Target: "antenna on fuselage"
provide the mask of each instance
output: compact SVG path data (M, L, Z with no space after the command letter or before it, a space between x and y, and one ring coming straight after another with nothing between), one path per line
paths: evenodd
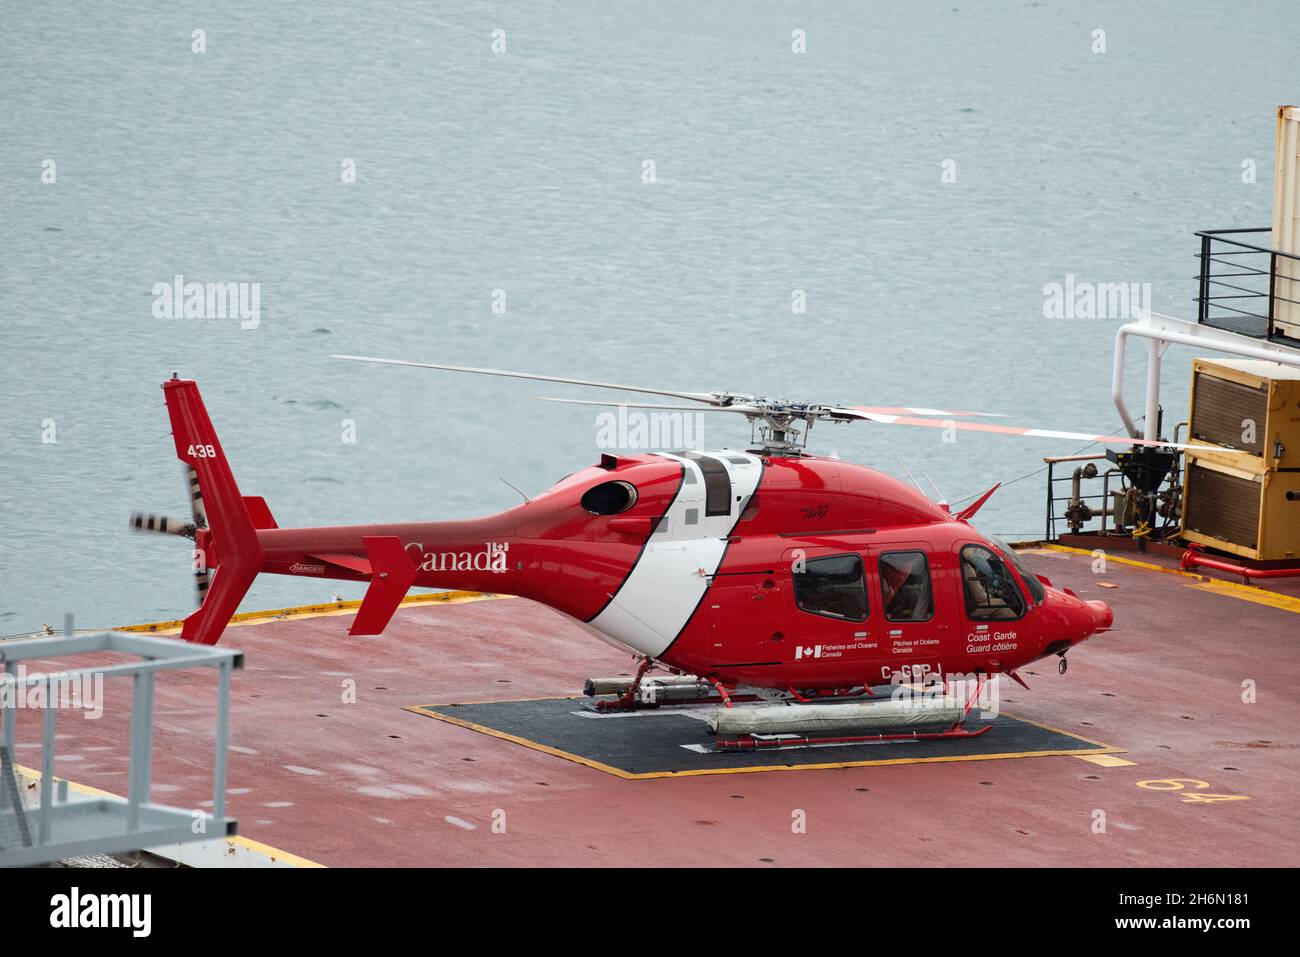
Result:
M901 468L903 469L912 483L917 489L919 493L928 498L927 494L917 481L908 467L901 459L896 459Z
M946 510L949 504L947 499L934 483L924 468L924 467L918 464L918 467L938 498L938 504Z
M526 504L531 502L532 500L528 495L502 477L498 479L521 496Z
M924 468L918 464L920 470L933 490L938 500L936 504L945 512L949 512L949 504L945 496L937 487ZM917 481L911 471L902 460L898 459L898 464L904 469L912 483L917 489L920 494L928 499L929 495Z

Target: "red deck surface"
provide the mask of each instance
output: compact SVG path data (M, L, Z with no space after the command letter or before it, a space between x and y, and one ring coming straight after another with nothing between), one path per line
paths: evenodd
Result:
M576 694L585 675L627 672L631 662L556 613L520 598L402 608L384 637L348 639L346 617L322 617L231 627L222 644L246 652L247 665L233 680L229 813L239 819L240 834L327 865L940 865L1300 865L1300 810L1294 797L1300 782L1300 614L1210 590L1197 579L1111 562L1105 576L1093 576L1086 555L1035 551L1030 565L1086 598L1104 598L1115 608L1116 630L1076 648L1066 677L1048 660L1025 672L1032 692L1005 683L1002 704L1024 717L1118 747L1134 766L1098 767L1075 756L735 774L632 781L401 709L406 705ZM177 674L158 680L153 799L189 807L209 799L214 678ZM126 688L117 688L101 721L61 716L57 773L79 783L126 793ZM1244 795L1250 799L1187 803L1186 793L1142 788L1137 782L1172 778L1201 779L1206 793ZM23 714L20 741L37 740L36 715ZM1258 702L1242 702L1245 680L1256 682ZM355 679L357 703L343 703L344 682ZM806 812L806 834L791 829L795 811ZM19 750L18 761L32 765L40 751ZM1097 810L1105 813L1106 833L1093 833ZM505 812L505 833L491 828L496 811Z

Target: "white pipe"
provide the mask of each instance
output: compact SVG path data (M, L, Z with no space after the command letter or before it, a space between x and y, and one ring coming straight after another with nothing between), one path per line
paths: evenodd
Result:
M1112 386L1112 400L1130 437L1138 437L1138 428L1129 411L1124 400L1124 376L1125 350L1130 327L1134 324L1128 324L1118 329L1114 350Z
M1151 338L1148 342L1148 362L1144 436L1148 441L1160 438L1158 434L1160 421L1159 407L1161 382L1160 380L1162 343Z
M1237 334L1154 313L1144 313L1140 320L1122 325L1116 334L1112 382L1112 400L1130 436L1138 438L1139 430L1124 400L1124 373L1127 336L1133 335L1152 340L1153 353L1149 355L1148 365L1146 437L1152 438L1156 425L1152 407L1159 408L1159 376L1161 344L1180 344L1300 368L1300 352L1281 345L1263 346ZM1179 331L1171 325L1193 331Z

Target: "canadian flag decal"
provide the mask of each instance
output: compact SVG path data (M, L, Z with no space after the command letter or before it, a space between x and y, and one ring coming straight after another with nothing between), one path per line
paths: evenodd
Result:
M803 646L801 645L796 647L796 652L795 656L796 660L800 660L806 657L811 658L820 658L822 651L822 645L810 646Z

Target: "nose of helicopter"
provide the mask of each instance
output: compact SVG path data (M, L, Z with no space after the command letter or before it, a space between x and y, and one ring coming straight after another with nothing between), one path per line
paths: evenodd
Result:
M1050 613L1046 620L1050 623L1057 640L1063 639L1070 645L1078 644L1094 636L1108 631L1112 628L1114 617L1111 607L1104 601L1081 599L1068 589L1050 589L1044 609Z
M1091 631L1092 635L1110 630L1113 623L1113 613L1110 607L1104 601L1092 600L1085 603L1092 613L1095 624Z

